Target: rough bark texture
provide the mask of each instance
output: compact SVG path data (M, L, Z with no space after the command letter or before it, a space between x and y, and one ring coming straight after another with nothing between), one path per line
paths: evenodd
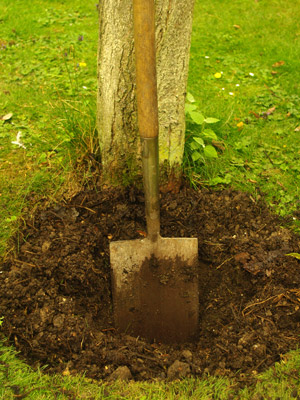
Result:
M98 58L98 109L97 113L98 127L104 173L109 177L119 179L127 174L132 176L139 164L139 144L137 126L137 119L135 89L135 74L133 32L132 0L102 0L99 5L100 23ZM158 85L160 162L174 169L181 164L184 145L185 120L184 105L187 79L194 0L156 0L156 23L157 73Z

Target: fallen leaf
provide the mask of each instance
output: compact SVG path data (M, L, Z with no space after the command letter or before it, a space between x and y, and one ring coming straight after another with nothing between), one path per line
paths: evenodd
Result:
M223 142L212 140L212 142L213 146L214 146L220 150L223 151L225 150L224 142Z
M296 127L294 131L297 132L299 132L300 130L300 125L297 127Z
M3 116L2 117L1 119L5 121L10 120L12 118L13 114L14 113L9 113Z
M253 114L255 117L259 119L260 117L261 116L253 111L249 111L249 114Z
M232 26L236 29L240 29L241 27L239 25L235 24Z
M272 66L273 68L277 68L285 64L285 61L281 60L282 61L275 62Z
M66 368L62 373L63 376L70 376L70 373L68 365Z
M264 176L274 176L279 175L281 174L281 170L278 168L271 168L269 169L263 170L261 174Z
M273 76L277 74L279 72L277 71L272 70L271 73Z
M255 264L256 263L246 264L248 263L244 264L243 263L243 268L250 273L255 276L256 275L262 271L263 267L263 263L259 263Z
M285 188L283 184L279 181L275 182L283 189L285 190Z
M243 264L247 262L250 258L250 254L247 252L242 252L240 253L235 255L234 258L237 262L239 262Z
M272 273L272 270L265 269L267 270L265 272L267 277L271 277Z
M272 107L270 108L266 111L266 115L269 115L273 114L276 109L276 107Z

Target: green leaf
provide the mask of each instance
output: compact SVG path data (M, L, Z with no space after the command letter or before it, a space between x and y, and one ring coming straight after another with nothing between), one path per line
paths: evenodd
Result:
M227 176L223 177L218 176L210 180L209 183L212 186L220 184L227 184L231 183L232 177L230 174L226 174L226 175Z
M202 125L205 119L203 115L199 112L195 111L189 112L190 116L195 123L199 125Z
M215 148L211 145L207 145L204 149L204 155L208 158L218 158L218 154Z
M47 161L47 154L44 152L42 152L39 157L38 159L39 163L42 163Z
M290 254L286 254L286 256L290 256L295 258L299 260L300 260L300 254L298 253L288 253Z
M246 164L245 163L244 159L240 158L239 158L232 156L230 160L230 163L235 166L239 166L242 167Z
M213 140L218 140L218 138L214 131L210 129L205 129L202 133L205 137L210 139Z
M234 144L234 148L237 150L241 150L250 145L253 139L250 137L244 137L239 141Z
M13 222L17 220L17 216L13 216L15 215L12 216L5 219L5 222Z
M194 141L193 141L189 143L190 149L193 151L198 151L200 146Z
M193 161L197 161L201 156L201 152L200 154L198 151L194 151L191 156Z
M195 142L203 147L205 147L205 145L203 139L199 137L194 136L193 139Z
M195 104L191 104L187 103L185 105L185 113L188 114L189 114L196 109L197 109L197 106Z
M195 100L192 94L188 92L186 96L186 100L190 102L190 103L194 103L195 101Z
M282 164L282 166L281 164L279 168L284 171L290 170L289 169L289 165L286 164Z
M211 124L219 122L220 120L216 118L210 117L206 118L205 117L204 122L205 122L209 124Z

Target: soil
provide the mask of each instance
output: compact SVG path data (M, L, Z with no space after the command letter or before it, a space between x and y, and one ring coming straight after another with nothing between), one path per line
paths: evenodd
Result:
M282 354L299 346L300 322L300 261L286 254L299 251L300 238L283 226L285 222L270 212L261 199L256 201L250 195L230 190L215 192L204 189L197 191L183 186L178 194L164 193L161 200L161 231L163 237L197 237L199 242L199 284L200 292L199 329L193 342L178 344L165 344L118 332L114 325L111 289L109 241L143 238L145 234L144 201L143 194L136 189L83 191L70 200L38 211L26 222L16 241L16 254L3 262L0 275L0 316L4 316L3 333L31 365L46 365L46 371L69 373L85 372L89 378L110 380L121 366L133 380L172 379L171 370L180 368L182 375L200 376L207 373L246 379L267 368L280 359Z

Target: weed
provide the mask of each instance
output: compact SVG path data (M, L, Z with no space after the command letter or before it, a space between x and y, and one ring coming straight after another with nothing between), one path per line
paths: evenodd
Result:
M205 118L198 108L192 95L188 92L187 98L187 102L185 106L186 115L189 117L193 124L201 127L201 130L191 127L186 131L187 135L186 144L186 150L188 154L191 158L193 162L200 160L204 164L206 159L217 158L218 154L215 147L221 148L222 144L214 131L210 128L206 128L206 126L219 122L217 118L209 117Z

